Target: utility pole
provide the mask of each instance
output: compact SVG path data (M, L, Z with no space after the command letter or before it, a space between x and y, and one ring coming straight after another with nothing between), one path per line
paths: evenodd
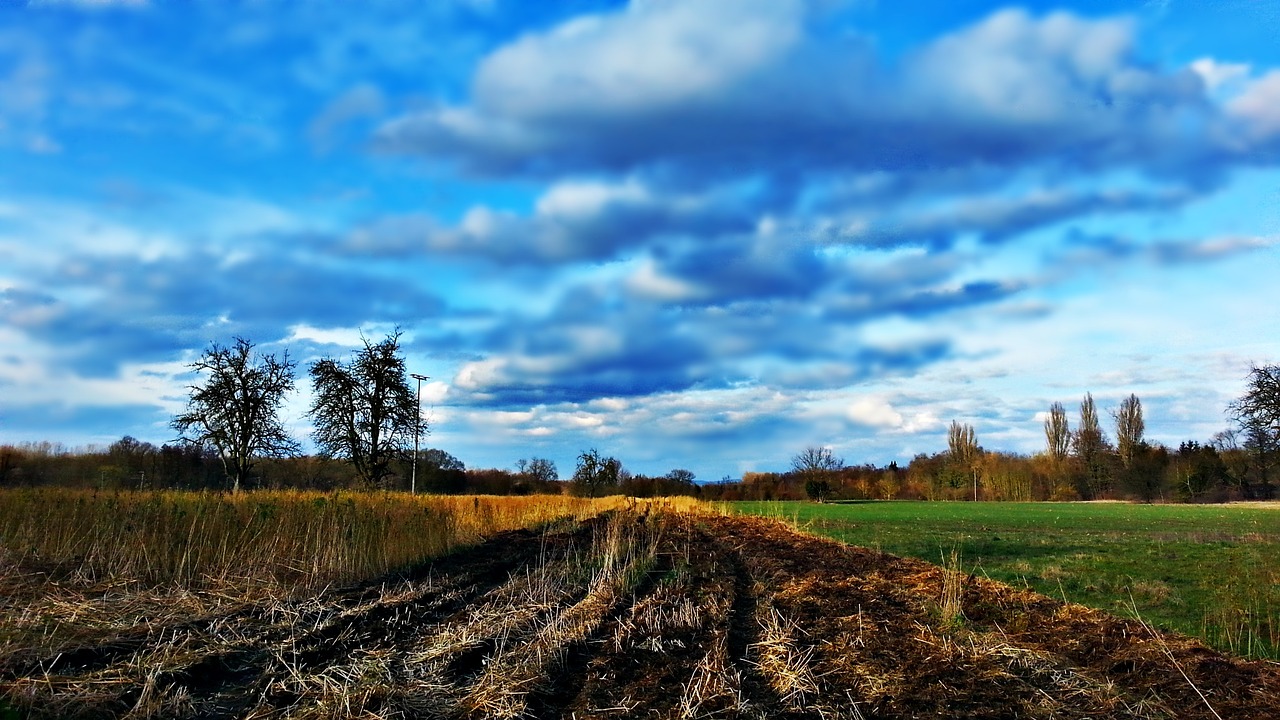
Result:
M421 422L421 384L423 380L429 379L429 376L418 374L411 374L411 377L417 380L417 406L414 430L414 452L412 461L411 482L411 494L416 494L416 468L418 460L419 450L419 429Z

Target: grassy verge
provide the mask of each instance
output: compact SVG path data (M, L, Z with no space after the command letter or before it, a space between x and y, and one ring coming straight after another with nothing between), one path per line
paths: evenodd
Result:
M733 511L780 517L808 531L854 544L942 564L955 550L965 570L1018 586L1028 586L1043 593L1129 617L1136 611L1149 623L1202 638L1219 649L1252 657L1280 659L1280 508L1249 506L1168 506L1066 503L944 503L878 502L835 504L745 502L732 504Z

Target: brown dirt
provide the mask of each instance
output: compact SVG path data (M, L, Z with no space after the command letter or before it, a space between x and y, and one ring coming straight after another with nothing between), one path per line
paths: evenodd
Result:
M1185 637L1154 632L1143 624L930 565L806 536L770 520L702 515L620 514L543 533L511 532L405 575L289 601L266 602L190 617L167 616L123 630L81 628L59 647L53 640L0 654L0 716L42 717L311 717L460 718L481 717L1060 718L1280 718L1280 666L1225 656ZM0 623L21 605L10 593Z

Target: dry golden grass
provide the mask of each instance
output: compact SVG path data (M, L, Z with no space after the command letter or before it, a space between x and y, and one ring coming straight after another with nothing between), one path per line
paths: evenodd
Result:
M752 647L756 665L777 694L781 701L796 710L800 710L819 694L819 685L811 666L812 648L799 649L796 639L805 633L798 625L766 602L757 609L757 618L761 626L760 640Z
M626 501L619 498L592 500L563 496L415 496L387 493L252 492L236 495L163 491L115 493L53 489L0 491L0 562L63 581L90 583L129 581L155 586L244 589L267 586L311 589L374 577L419 563L503 530L535 527L561 519L590 517Z

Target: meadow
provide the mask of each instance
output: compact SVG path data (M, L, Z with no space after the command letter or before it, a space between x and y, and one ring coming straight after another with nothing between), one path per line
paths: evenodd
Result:
M1199 637L1218 649L1250 657L1280 660L1280 505L1143 505L1120 503L936 503L891 501L842 503L758 502L732 503L731 511L782 518L805 531L853 544L945 565L954 565L965 574L974 574L1128 617L1138 616L1159 627Z

